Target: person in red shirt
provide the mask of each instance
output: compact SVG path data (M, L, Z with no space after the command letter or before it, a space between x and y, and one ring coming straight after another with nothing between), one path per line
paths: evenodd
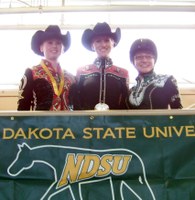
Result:
M73 90L75 82L75 77L68 72L62 69L58 61L58 59L62 53L67 51L70 46L70 34L68 31L65 36L61 32L60 28L56 25L50 25L44 31L40 30L35 33L32 38L31 43L31 47L34 52L38 55L44 57L39 64L31 68L27 68L21 81L19 89L19 95L18 106L17 110L48 110L53 111L68 110L72 110L71 98L71 94Z

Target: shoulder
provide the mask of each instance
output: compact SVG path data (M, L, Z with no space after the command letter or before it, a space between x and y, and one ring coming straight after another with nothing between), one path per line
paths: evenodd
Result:
M36 65L31 68L32 72L34 70L38 70L42 69L41 65L39 64L40 65Z
M121 77L125 78L129 78L129 74L128 70L125 69L121 67L113 65L110 69L110 71L113 71L111 72Z
M96 72L100 71L99 70L95 65L91 64L87 65L85 65L78 68L77 71L77 76L83 74L88 74Z
M168 79L170 83L177 87L177 80L173 75L169 75Z
M175 77L173 75L165 74L158 74L157 76L156 74L158 84L159 83L163 83L168 85L172 84L170 85L175 85L176 86L177 85L177 81Z
M157 79L166 80L168 81L169 80L174 81L172 80L176 81L176 79L173 75L165 74L160 74L156 75Z
M32 73L33 69L31 68L26 68L25 73L30 74L28 73Z
M36 65L31 68L31 71L34 77L35 76L38 74L43 74L44 72L44 70L40 64L38 65Z
M29 78L32 77L33 73L33 70L30 68L26 68L24 74L23 79L25 77Z
M158 82L161 81L165 82L171 78L171 75L165 74L156 74L155 78Z

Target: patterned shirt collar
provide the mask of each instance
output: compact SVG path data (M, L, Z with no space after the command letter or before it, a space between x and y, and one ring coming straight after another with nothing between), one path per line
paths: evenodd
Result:
M50 71L56 72L56 69L55 71L52 65L48 60L44 59L42 59L42 60L46 66L47 66ZM58 62L57 71L58 72L59 72L61 68L59 63Z
M113 63L111 59L112 58L96 58L93 64L98 68L99 68L103 65L102 64L104 61L105 59L105 68L110 67L114 64Z
M137 78L135 79L138 81L142 81L146 82L152 80L156 77L156 73L153 71L150 72L146 74L139 74Z

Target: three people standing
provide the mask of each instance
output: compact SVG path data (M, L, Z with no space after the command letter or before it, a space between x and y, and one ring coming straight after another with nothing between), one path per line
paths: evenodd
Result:
M95 24L94 29L87 29L83 32L82 39L83 46L88 50L96 53L96 58L93 63L78 68L77 73L75 77L67 71L62 69L58 61L59 56L70 48L70 35L68 31L64 36L59 27L55 25L48 26L45 31L39 30L33 36L31 42L31 49L38 55L44 57L39 64L31 68L27 68L21 82L19 90L18 110L49 110L53 111L68 110L96 110L137 109L181 109L182 105L176 80L172 75L159 75L154 72L154 68L158 55L155 43L149 39L137 39L131 46L129 54L131 62L138 72L137 82L135 86L131 88L129 94L129 74L127 70L113 64L110 54L113 48L117 46L121 38L121 31L118 27L115 32L112 32L110 26L105 22Z

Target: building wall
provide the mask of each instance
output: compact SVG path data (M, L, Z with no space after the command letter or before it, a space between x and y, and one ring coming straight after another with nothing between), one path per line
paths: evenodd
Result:
M18 97L17 90L0 90L0 111L3 110L1 111L8 110L16 110L17 108L17 101Z

